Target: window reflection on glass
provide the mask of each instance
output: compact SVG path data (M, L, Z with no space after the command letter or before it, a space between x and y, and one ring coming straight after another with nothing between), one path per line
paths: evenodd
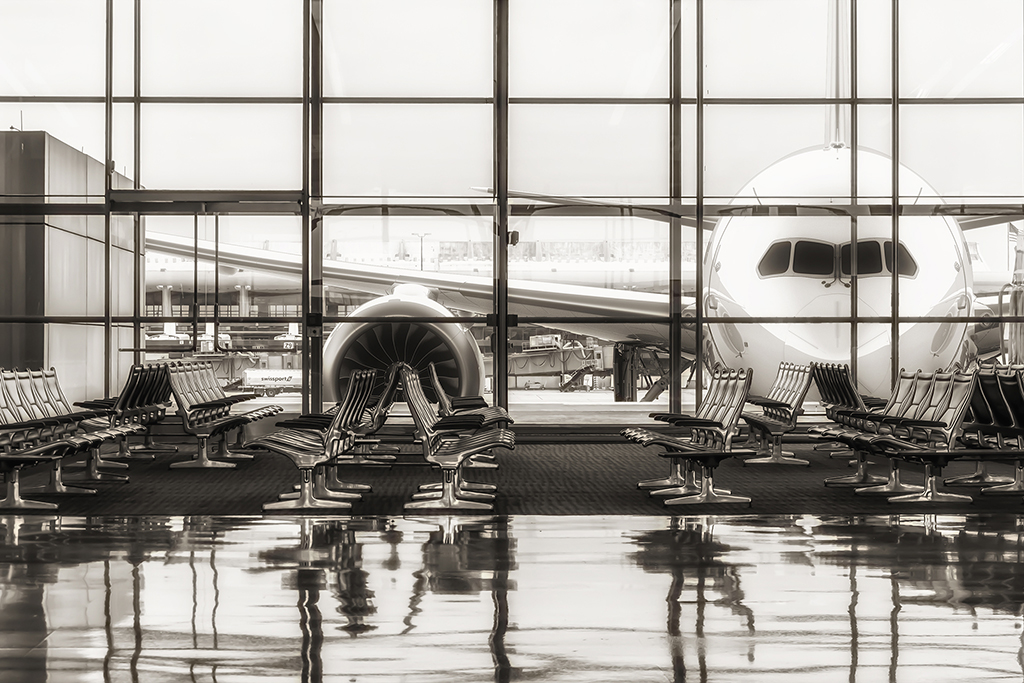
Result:
M956 0L903 0L899 4L900 76L901 97L1020 97L1024 92L1024 7L1018 0L987 0L983 2L963 3Z

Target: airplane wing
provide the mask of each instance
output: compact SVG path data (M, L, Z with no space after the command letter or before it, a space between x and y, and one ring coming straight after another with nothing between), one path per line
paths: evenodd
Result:
M586 319L595 316L611 317L666 316L669 310L669 297L663 294L524 280L508 280L509 312L520 316L541 317L569 317L578 319L568 323L552 323L548 326L609 341L632 341L668 347L668 326L642 323L605 324ZM401 269L329 260L323 261L323 278L325 284L376 296L389 295L397 284L417 284L436 292L438 301L450 309L483 315L493 311L493 278L485 276ZM189 259L195 257L212 262L217 259L220 266L280 275L298 276L301 272L301 259L299 255L233 245L221 245L218 253L214 242L200 241L194 245L192 239L148 231L145 249ZM692 354L695 344L684 339L684 352ZM683 305L687 309L695 304L694 297L683 297Z

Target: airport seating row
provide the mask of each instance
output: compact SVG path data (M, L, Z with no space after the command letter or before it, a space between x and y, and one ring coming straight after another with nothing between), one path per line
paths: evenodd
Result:
M425 486L404 506L406 510L463 511L487 511L493 509L494 489L492 485L465 481L462 470L472 456L492 452L496 448L515 449L515 435L510 429L498 425L510 422L506 412L503 420L500 414L505 411L487 413L474 409L442 416L426 398L418 371L407 364L400 364L400 370L404 395L415 424L415 434L425 460L442 472L442 482Z
M49 482L38 489L38 493L96 493L91 489L66 486L62 466L64 459L86 452L90 453L90 462L97 462L100 447L111 442L125 442L129 435L145 433L146 426L140 417L140 405L127 398L107 406L77 409L70 404L61 388L55 370L32 371L2 370L0 374L0 465L6 484L6 496L0 503L0 509L45 510L56 509L58 504L22 498L19 473L24 467L44 463L50 463ZM130 393L136 391L140 376L134 373L129 376L126 389ZM78 482L89 482L94 471L87 468Z
M347 484L337 479L337 468L345 464L387 464L375 450L379 440L372 436L383 424L400 389L413 417L416 441L420 444L425 460L442 471L443 482L425 485L405 507L409 510L435 510L448 511L492 509L493 486L464 481L461 470L470 458L498 447L514 448L514 436L510 430L494 426L495 410L485 414L477 409L468 414L455 411L445 417L438 414L445 410L432 405L425 395L418 372L403 362L389 367L381 394L375 401L371 396L377 373L373 370L356 370L348 378L345 397L329 413L303 416L278 423L283 429L249 441L245 447L265 449L289 457L302 472L298 492L283 494L280 501L264 504L264 511L315 509L347 509L369 489L367 485ZM439 396L446 396L439 384L435 389Z
M811 366L781 362L776 376L766 396L747 396L746 403L758 407L759 411L742 411L741 417L751 431L751 441L757 443L757 457L745 460L745 464L785 464L809 466L810 462L782 451L782 438L796 429L799 416L804 415L803 404L813 378Z
M235 404L255 398L256 394L243 394L227 395L217 379L211 363L199 361L162 363L176 406L176 414L181 417L183 430L197 439L197 451L195 457L189 460L172 463L171 468L232 468L237 465L231 459L251 459L253 455L246 453L230 453L226 438L221 440L220 459L211 459L209 452L209 439L240 429L248 424L278 414L284 410L280 405L269 405L243 412L235 412L231 409Z
M981 408L981 386L976 372L927 372L902 370L886 406L874 411L835 410L832 417L837 425L808 431L819 439L842 442L854 452L858 468L854 475L825 480L827 486L845 486L853 488L860 494L887 495L890 502L969 502L972 497L941 491L938 487L942 470L951 460L967 457L983 457L994 452L993 448L972 448L965 445L964 434L980 432L977 423L965 422L972 405ZM900 462L910 462L924 466L925 476L923 485L909 484L900 478ZM887 478L870 473L867 468L871 457L885 457L890 464Z
M672 434L641 427L624 428L620 434L630 441L646 447L653 445L665 448L660 455L671 460L672 470L668 478L638 482L638 488L648 490L652 495L665 497L665 505L682 505L706 503L733 503L750 504L750 499L715 487L714 471L723 460L729 457L755 455L755 450L733 447L733 440L738 432L738 422L747 398L753 374L752 369L732 369L717 365L713 370L705 398L694 415L666 413L651 413L651 417L682 429L680 434ZM701 469L701 482L696 481L696 465Z
M301 479L297 492L282 494L280 501L264 504L263 511L280 511L310 509L350 509L353 502L361 498L361 493L369 490L369 486L347 485L337 480L330 486L325 473L327 466L352 457L358 431L364 440L368 439L364 418L377 374L375 370L356 370L350 375L345 396L325 423L325 415L307 415L277 423L284 428L247 442L244 447L264 449L290 458L300 471Z

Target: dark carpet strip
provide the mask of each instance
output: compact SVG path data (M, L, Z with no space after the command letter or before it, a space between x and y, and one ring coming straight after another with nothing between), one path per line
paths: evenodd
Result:
M790 446L798 455L812 460L811 467L776 465L743 465L735 459L726 460L716 473L716 485L753 499L752 505L690 505L669 507L635 487L638 480L666 476L670 464L652 449L626 444L523 444L498 454L499 470L468 469L467 479L498 485L495 513L515 515L660 515L683 514L868 514L1024 512L1021 496L987 497L976 494L978 489L951 488L946 490L974 494L975 503L889 504L885 498L856 495L852 489L824 487L823 479L852 473L846 458L833 459L803 443ZM261 504L273 501L299 481L299 472L287 457L259 451L253 460L239 462L235 470L169 470L168 463L188 457L190 446L183 446L182 453L129 462L130 483L96 483L97 495L25 495L36 499L58 502L60 514L79 516L190 515L261 515ZM392 467L341 467L342 480L373 485L373 491L352 506L352 515L402 515L403 505L421 484L439 480L439 474L411 450ZM956 462L943 473L949 476L973 472L974 463ZM904 481L919 483L923 476L921 467L905 466ZM22 483L27 487L44 481L45 473L27 470ZM992 465L995 473L1012 477L1013 467L1008 464ZM879 474L886 474L885 462L872 467Z

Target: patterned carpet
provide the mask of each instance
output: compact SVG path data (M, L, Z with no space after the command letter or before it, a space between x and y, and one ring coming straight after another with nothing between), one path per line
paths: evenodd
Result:
M669 507L635 487L638 480L666 476L670 464L654 450L624 443L620 444L523 444L498 454L499 470L467 469L467 479L498 485L495 513L513 515L629 515L706 514L790 514L1023 513L1021 496L983 497L973 489L946 489L975 495L975 503L889 504L885 498L856 495L852 489L824 487L822 479L853 473L846 458L830 458L806 444L786 445L812 462L810 467L775 465L743 465L735 459L726 460L716 473L716 485L753 499L750 508L742 505L690 505ZM239 462L235 469L200 470L168 469L169 462L189 458L193 446L183 445L180 453L130 462L128 483L97 483L97 494L24 494L32 498L60 503L59 514L80 516L189 515L261 515L261 504L273 501L299 481L299 472L287 457L259 451L253 460ZM409 445L392 467L342 467L342 480L370 484L374 488L352 507L352 515L402 515L404 504L420 484L439 480L439 472L428 467ZM37 470L22 475L25 489L45 481L45 473ZM956 462L943 473L948 476L972 472L974 463ZM920 483L921 467L905 466L904 482ZM999 464L992 466L993 473L1012 476L1013 465ZM885 463L877 463L871 470L885 475Z

